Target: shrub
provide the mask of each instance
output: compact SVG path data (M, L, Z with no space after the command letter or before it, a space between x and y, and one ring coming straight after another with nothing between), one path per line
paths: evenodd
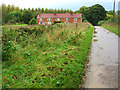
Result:
M98 24L100 26L105 22L103 21L99 21Z
M60 21L54 21L54 25L56 23L61 23L61 19Z
M32 18L29 23L30 25L34 25L37 24L37 20L34 18Z
M31 11L27 10L26 9L23 13L23 15L22 20L23 20L25 24L29 24L29 22L33 17L33 15Z

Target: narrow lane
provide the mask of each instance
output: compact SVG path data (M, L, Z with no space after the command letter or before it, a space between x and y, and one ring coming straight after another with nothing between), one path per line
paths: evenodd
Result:
M91 48L91 52L89 56L89 60L88 67L86 74L85 85L84 83L83 87L88 88L117 88L118 86L118 36L115 34L101 27L97 26L96 25L95 30L93 36L92 44Z

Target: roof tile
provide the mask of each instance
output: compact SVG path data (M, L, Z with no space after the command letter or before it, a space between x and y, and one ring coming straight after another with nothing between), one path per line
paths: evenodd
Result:
M67 13L67 14L62 13L54 15L54 13L50 13L52 14L38 14L37 18L81 18L82 14L81 13L77 14L73 13L73 15Z

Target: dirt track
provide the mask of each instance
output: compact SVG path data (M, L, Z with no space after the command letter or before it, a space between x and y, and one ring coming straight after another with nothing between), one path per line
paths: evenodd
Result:
M111 32L101 27L96 26L95 29L95 31L93 35L94 36L93 38L91 52L89 58L88 69L85 71L87 71L86 75L85 84L84 83L83 87L88 88L117 88L118 86L118 36Z

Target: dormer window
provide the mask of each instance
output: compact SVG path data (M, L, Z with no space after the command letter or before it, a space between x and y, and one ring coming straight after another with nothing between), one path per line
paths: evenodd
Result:
M74 18L74 21L78 21L78 18Z
M49 21L51 21L51 18L46 19Z
M40 18L39 21L42 21L42 18Z
M65 21L68 21L68 18L65 18Z
M60 21L60 18L56 18L56 21Z

